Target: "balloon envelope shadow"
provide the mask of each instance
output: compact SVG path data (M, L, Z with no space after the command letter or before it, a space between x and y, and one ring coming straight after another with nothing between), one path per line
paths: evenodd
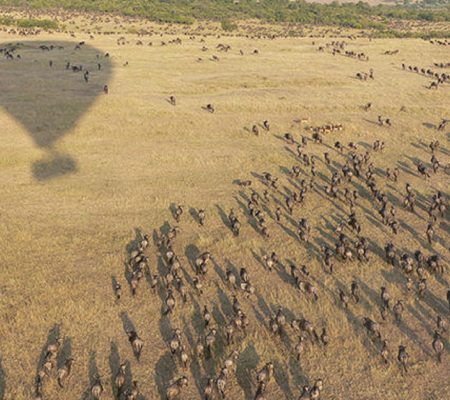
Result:
M55 148L57 142L74 128L77 122L92 105L97 97L104 94L104 88L111 78L112 64L109 57L102 51L90 45L64 41L25 41L0 44L0 52L4 57L0 58L1 79L0 105L17 121L26 129L36 146L46 151L47 155L32 166L32 172L35 179L43 181L77 171L77 162L72 156L59 153Z

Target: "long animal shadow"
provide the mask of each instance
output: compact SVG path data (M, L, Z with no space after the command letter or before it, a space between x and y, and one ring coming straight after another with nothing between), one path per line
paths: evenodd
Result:
M112 341L110 345L110 349L109 364L111 375L110 374L111 386L112 392L115 398L119 398L119 395L116 389L115 383L115 377L119 369L120 363L120 357L117 345L116 343Z
M0 400L2 400L5 398L6 386L6 375L4 370L2 366L2 360L0 356Z
M91 393L91 388L96 382L98 378L100 378L99 370L98 370L96 358L96 351L91 351L90 354L89 359L88 372L89 386L81 396L81 400L91 399L92 398Z
M200 255L200 251L197 246L191 244L185 247L185 255L194 273L196 272L195 261L196 258Z
M57 357L57 368L59 368L63 366L65 362L68 358L72 357L72 341L70 337L65 337L62 344L61 349L58 354Z
M277 360L275 360L274 363L274 378L276 382L285 395L286 397L290 399L294 397L289 383L289 374L287 369L286 366L281 363Z
M194 382L198 391L199 395L201 396L203 395L202 384L202 376L200 363L197 357L193 357L193 359L189 366L191 373L194 378ZM185 318L183 318L183 324L184 326L183 331L186 338L191 348L195 348L195 340L192 334L192 332Z
M119 315L122 321L123 329L126 334L129 332L134 331L136 331L136 328L133 322L130 318L127 312L123 311L119 314Z
M225 211L222 206L221 206L217 204L216 205L217 210L222 222L225 226L231 230L231 228L228 217Z
M104 87L109 83L112 73L112 63L109 56L104 55L102 51L90 45L67 41L24 41L20 42L0 44L4 54L11 54L0 61L2 73L2 89L0 93L0 104L28 133L36 146L45 151L44 157L32 165L32 174L36 180L43 181L76 172L78 168L76 160L70 155L61 153L56 146L65 135L71 132L79 120L93 104L99 95L104 93Z
M56 324L49 330L47 337L47 342L43 345L37 365L36 375L38 375L39 371L43 364L47 353L47 349L48 347L51 343L55 343L58 338L60 338L60 325Z
M196 223L200 225L200 222L199 209L195 209L197 208L190 207L189 209L189 213L192 218Z
M161 399L166 399L166 386L172 381L174 377L172 365L173 365L172 361L172 357L170 352L166 352L158 361L156 364L154 371L155 380L159 395Z
M245 399L253 399L252 394L252 386L253 376L258 365L260 361L260 358L255 348L253 343L249 343L245 349L240 353L239 360L236 371L237 380L239 385L243 390L245 394Z
M130 256L133 251L138 249L139 247L140 242L144 239L144 234L141 228L139 227L135 227L134 230L134 238L127 243L126 248L127 257L131 257Z

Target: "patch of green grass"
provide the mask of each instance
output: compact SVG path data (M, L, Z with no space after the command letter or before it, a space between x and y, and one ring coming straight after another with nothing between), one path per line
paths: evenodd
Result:
M35 18L25 19L21 18L17 19L9 16L0 16L0 25L11 26L15 26L21 28L40 28L46 30L54 30L58 29L59 25L56 21L47 19L33 19Z

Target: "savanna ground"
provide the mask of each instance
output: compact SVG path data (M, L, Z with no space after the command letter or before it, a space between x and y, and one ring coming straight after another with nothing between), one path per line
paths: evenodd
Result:
M450 397L448 335L443 363L437 366L431 346L436 314L449 318L445 298L449 276L429 278L429 292L423 301L406 292L402 272L385 264L383 246L392 239L400 251L438 253L448 261L449 213L440 221L432 248L426 243L426 207L437 190L449 197L450 177L442 171L425 181L416 174L415 161L430 162L429 142L438 139L442 145L437 157L443 163L450 163L449 131L437 132L436 125L450 110L449 84L435 90L426 89L429 78L401 70L401 63L433 68L432 62L449 62L449 48L421 40L367 39L348 40L348 49L368 54L370 62L318 52L317 48L333 38L290 38L267 40L228 37L182 38L183 44L159 45L177 37L166 35L141 38L127 33L127 45L117 46L118 35L98 36L42 33L34 38L0 32L0 43L28 42L17 50L22 60L0 60L1 103L0 182L1 221L0 228L0 399L31 399L36 371L46 343L57 329L65 339L59 362L71 354L76 360L67 388L59 390L54 379L45 381L45 399L84 399L96 372L102 376L106 398L113 398L111 381L120 360L129 359L133 378L138 380L146 400L161 398L169 380L185 373L191 382L182 399L199 399L207 375L216 375L226 353L220 335L217 359L200 366L194 361L187 370L176 370L166 344L174 326L182 329L185 342L193 346L202 330L201 308L208 303L219 328L231 313L231 293L222 280L226 266L247 267L257 291L254 299L239 298L251 321L249 335L236 346L241 354L227 391L231 400L252 399L255 389L254 370L271 360L275 365L275 378L268 388L269 398L297 399L301 386L321 376L325 382L324 399L446 399ZM326 275L317 256L320 245L334 243L336 225L346 216L347 206L327 198L321 188L334 170L339 170L346 159L331 148L336 140L356 143L363 152L377 139L387 142L384 152L371 154L379 181L397 208L401 234L396 236L382 224L362 179L349 186L360 191L357 212L363 222L363 234L370 238L370 262L337 263L335 275ZM132 299L123 271L128 249L140 235L176 225L169 208L172 203L186 205L175 247L188 277L194 274L189 262L198 251L212 251L216 261L208 273L205 294L199 299L193 294L186 305L178 304L174 317L161 317L164 291L155 295L144 280ZM329 151L334 162L330 168L318 160L317 190L307 194L305 205L296 208L292 219L284 217L281 226L269 217L270 239L264 239L250 224L245 210L249 193L232 182L237 179L251 179L259 193L265 188L256 176L267 171L280 178L280 193L295 188L287 170L300 162L295 156L296 150L281 139L286 131L298 138L311 135L304 127L341 122L345 130L327 135L322 146L309 142L306 151L322 160L323 151ZM310 346L300 367L292 352L297 339L292 333L285 341L273 337L267 329L267 320L282 305L289 318L304 316L320 327L328 326L331 342L326 351ZM382 334L390 340L392 364L383 366L377 349L362 327L361 318L368 315L379 322L379 287L387 286L393 298L406 300L404 323L383 322ZM312 303L295 289L288 274L288 260L310 266L320 301ZM348 289L353 278L360 283L363 301L345 311L338 303L338 287ZM145 343L141 362L136 362L124 331L134 325ZM418 192L418 215L411 214L400 206L406 181ZM306 216L312 225L311 245L298 242L293 221ZM412 358L409 375L403 377L395 360L398 344L405 344ZM268 274L259 261L262 253L277 251L284 266ZM223 219L233 207L244 224L240 236L235 238ZM151 273L164 273L153 241L147 251ZM90 81L86 84L81 75L65 70L66 59L90 69ZM272 131L255 136L250 131L251 125L269 119ZM399 183L386 183L385 168L400 167ZM201 229L189 209L206 208L206 223ZM119 303L113 298L112 276L122 284L125 293ZM375 70L374 81L363 82L354 78L357 71ZM49 52L38 50L36 46L58 42L65 48ZM376 125L378 114L392 118L391 129ZM219 53L215 48L221 42L232 46L228 53ZM76 52L72 47L83 39L90 45ZM176 108L165 101L170 94L178 97ZM201 108L210 102L217 110L212 115ZM284 197L274 192L269 209ZM371 101L374 108L366 113L360 106ZM382 55L385 50L400 50L393 56ZM103 84L109 85L109 95L102 93ZM97 61L105 68L96 72ZM215 53L220 61L210 60Z

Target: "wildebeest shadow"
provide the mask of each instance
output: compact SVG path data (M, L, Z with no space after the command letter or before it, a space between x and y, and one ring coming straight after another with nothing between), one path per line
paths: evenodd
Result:
M189 244L185 249L185 255L188 260L188 261L194 272L196 272L195 262L196 258L200 255L200 251L197 246L193 244Z
M67 359L72 357L72 342L70 337L64 337L64 339L60 350L57 356L57 368L58 368L62 367Z
M60 338L60 326L59 324L55 324L49 331L47 336L47 340L45 344L43 345L37 365L36 375L38 375L41 368L44 362L45 358L47 354L47 349L50 344L55 343L58 338Z
M114 380L117 373L119 369L120 363L120 357L117 345L114 341L111 341L110 346L110 350L109 363L111 375L110 374L111 380L110 378L111 382L112 392L113 393L115 398L119 398L119 393L117 393L117 392Z
M112 75L112 63L109 57L104 56L102 51L87 44L80 45L75 42L65 41L23 41L19 42L0 44L0 50L13 56L0 59L0 67L2 71L0 98L0 104L9 114L25 128L36 146L44 150L46 154L43 159L33 163L32 170L34 178L39 181L44 181L77 171L77 162L71 155L61 154L56 148L57 142L72 130L80 119L104 90Z
M218 211L220 217L223 224L231 230L231 228L228 217L223 207L217 204L216 203L216 208Z
M0 357L0 400L3 400L5 396L6 386L6 375L2 366L2 361Z
M126 248L126 252L128 257L130 256L132 251L139 249L139 245L144 238L144 234L141 228L135 226L134 231L134 238L127 243Z
M436 125L432 123L428 122L423 122L422 125L423 126L430 129L436 129Z
M363 118L364 121L374 125L380 126L379 122L377 121L370 120L366 118Z
M131 331L136 331L135 325L129 317L127 312L123 311L119 314L122 321L123 327L124 332L127 333Z
M287 398L293 398L293 394L289 383L289 376L287 368L282 363L275 359L274 364L274 378L276 382Z
M199 394L201 397L203 393L202 386L202 379L201 366L199 361L197 357L193 357L193 359L189 367ZM183 332L191 348L194 348L195 342L192 332L185 318L183 318L183 326L184 324Z
M172 358L170 352L166 352L158 361L155 366L154 372L154 376L159 395L161 399L166 399L166 388L169 383L173 380L174 376L174 372Z
M189 212L192 218L196 223L200 225L200 223L199 210L195 208L191 207L190 206Z
M252 386L253 376L258 365L260 361L260 358L254 346L253 342L250 342L244 350L240 353L239 360L236 371L237 380L239 385L243 390L245 394L245 399L252 399Z
M92 398L91 393L91 388L96 382L99 377L100 379L100 375L97 364L96 357L97 356L96 351L91 350L89 358L88 375L89 382L89 386L82 395L81 398L82 400L86 399L90 399Z

